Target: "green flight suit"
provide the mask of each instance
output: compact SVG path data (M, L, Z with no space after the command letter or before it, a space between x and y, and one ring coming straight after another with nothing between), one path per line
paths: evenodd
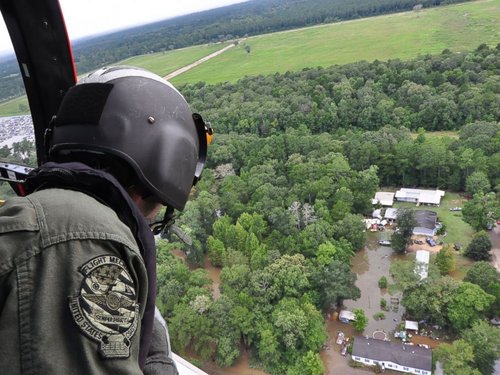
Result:
M129 228L120 221L113 210L87 195L77 191L58 189L49 189L36 192L26 197L9 199L0 209L0 374L142 374L138 362L141 322L146 303L148 286L146 269L137 244Z

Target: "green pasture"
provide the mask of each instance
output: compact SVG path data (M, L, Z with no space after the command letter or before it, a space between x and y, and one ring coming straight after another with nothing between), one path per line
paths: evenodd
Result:
M152 71L161 76L165 76L170 73L182 67L190 64L210 54L223 48L229 44L217 43L219 44L213 44L189 47L181 49L158 53L137 56L119 62L119 64L141 67L148 70Z
M25 114L29 113L29 108L28 101L26 95L10 100L0 104L0 117L4 117Z
M189 47L181 49L165 52L137 56L117 62L116 64L141 67L157 73L159 75L164 76L182 67L190 64L216 51L225 47L228 43L219 43L200 46ZM0 117L19 115L28 113L28 103L26 95L0 104Z
M445 137L449 138L454 139L454 140L459 138L459 132L457 131L434 131L430 132L425 132L425 136L427 137L428 136L437 138L441 138ZM412 133L411 135L412 139L416 139L418 135L418 133Z
M296 71L308 67L328 66L366 60L410 59L423 54L435 54L447 49L457 52L473 50L482 42L494 46L500 41L500 0L485 0L456 5L427 9L417 12L408 12L337 23L251 37L241 41L239 45L173 79L173 84L191 83L201 81L215 83L227 81L234 82L245 76L264 75L277 72ZM249 53L244 49L247 45L251 48Z

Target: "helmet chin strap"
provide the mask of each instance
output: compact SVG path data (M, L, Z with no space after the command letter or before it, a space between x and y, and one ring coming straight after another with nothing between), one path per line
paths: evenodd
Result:
M165 214L162 220L161 221L157 221L149 225L153 233L153 235L157 235L161 233L168 233L170 227L175 223L174 212L174 208L171 206L166 206L166 209Z
M192 245L192 240L190 236L185 233L182 229L175 225L174 208L170 206L166 206L165 214L162 220L150 224L150 228L154 236L161 234L161 237L164 238L170 233L174 234L183 242L190 246Z

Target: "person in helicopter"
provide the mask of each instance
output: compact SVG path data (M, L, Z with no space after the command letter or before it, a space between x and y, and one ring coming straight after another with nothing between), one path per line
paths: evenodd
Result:
M0 209L0 343L0 374L176 374L175 365L169 356L168 337L155 308L156 286L156 254L154 236L172 223L173 212L184 208L192 187L200 177L205 162L209 127L198 114L192 112L183 96L167 81L148 71L131 67L116 66L101 69L85 77L68 90L45 135L46 162L31 172L25 182L26 196L9 199ZM166 206L165 218L150 225L162 206Z

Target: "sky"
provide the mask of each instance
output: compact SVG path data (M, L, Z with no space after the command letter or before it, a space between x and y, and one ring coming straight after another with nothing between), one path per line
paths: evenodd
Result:
M59 0L64 16L69 36L72 41L79 38L148 23L165 19L242 2L246 0L128 0ZM0 53L7 51L12 51L11 42L1 17L0 22Z

